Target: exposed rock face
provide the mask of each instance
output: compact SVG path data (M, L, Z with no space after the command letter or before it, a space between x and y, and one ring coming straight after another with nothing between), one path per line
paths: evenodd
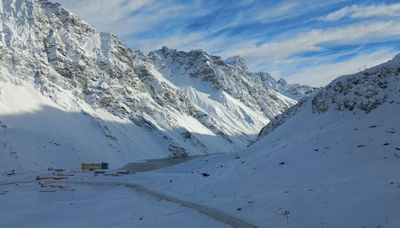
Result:
M295 101L286 97L279 93L279 89L275 86L270 86L278 83L266 73L252 73L247 70L247 66L243 58L237 56L228 59L224 61L221 57L212 55L206 52L199 50L193 50L189 52L178 51L174 49L170 49L164 47L162 49L150 53L149 56L158 70L168 77L190 77L199 79L211 83L214 88L224 91L233 97L239 100L252 109L258 111L263 112L266 117L270 119L282 112L295 103Z
M342 111L346 110L351 111L355 109L363 110L366 114L395 96L399 96L399 90L400 86L399 82L400 66L399 55L389 62L381 65L350 76L345 76L337 79L328 85L325 89L320 91L312 101L313 107L313 111L317 113L323 113L327 111L331 108Z
M266 73L250 73L243 58L234 57L225 61L220 57L198 50L183 52L165 48L146 54L126 48L115 35L99 32L83 21L57 4L44 0L1 0L0 5L0 81L17 84L32 83L44 96L49 97L63 109L71 111L71 105L65 102L66 97L79 106L83 114L95 120L106 137L114 145L118 140L115 131L100 114L106 112L127 121L153 134L166 147L166 154L180 156L186 153L222 152L240 148L246 145L259 130L268 121L294 104L302 92L288 97L282 94L296 94L289 85L282 86ZM111 150L123 150L116 145ZM87 104L93 109L88 111Z
M386 103L391 104L400 104L400 55L397 56L388 62L352 75L348 75L337 78L324 88L320 90L313 96L302 99L294 106L290 108L285 112L277 116L265 127L261 131L258 136L258 139L268 134L283 124L300 111L310 110L312 113L320 115L331 111L346 112L356 112L368 113L380 106Z

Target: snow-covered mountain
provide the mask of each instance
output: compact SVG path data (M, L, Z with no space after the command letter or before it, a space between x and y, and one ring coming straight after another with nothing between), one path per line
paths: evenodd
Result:
M286 96L296 100L299 100L304 97L311 95L319 89L306 85L294 84L290 84L284 79L282 78L277 81L276 86L272 87L274 88L279 92Z
M400 54L391 61L356 74L339 77L313 96L306 98L273 120L263 129L257 141L241 153L233 155L219 155L193 161L169 169L133 177L136 181L168 194L225 211L259 227L294 227L298 228L319 227L400 227L400 218L397 212L400 200L400 63Z
M21 167L78 166L79 161L107 161L118 166L129 160L145 158L224 152L240 149L249 143L261 128L271 119L293 105L298 98L312 90L302 91L288 85L282 86L266 73L250 73L243 58L234 57L225 61L220 57L198 50L185 52L164 48L147 54L125 47L115 35L99 32L83 21L57 4L44 0L0 0L0 118L3 128L0 140L4 147L1 159L14 161L0 165L12 167L17 164Z
M380 106L391 105L395 108L400 104L400 55L398 55L388 62L352 75L348 75L340 77L333 81L323 89L319 90L314 96L307 97L302 100L282 114L275 117L259 134L258 140L288 121L299 113L311 110L313 114L320 114L316 116L335 111L339 111L343 113L350 112L354 115L362 115L358 112L368 113L376 109Z
M265 81L275 82L274 78L268 78L262 77L258 74L248 72L246 64L243 58L237 57L238 61L233 61L229 58L226 62L220 56L215 56L200 50L194 50L187 52L173 50L163 47L162 49L150 53L149 56L157 70L168 80L177 86L186 90L185 95L198 105L206 109L205 106L193 99L193 91L208 94L217 92L212 99L218 98L222 95L231 97L253 110L260 113L269 120L278 114L282 112L295 103L294 100L284 96L273 89L264 85ZM201 80L202 85L198 85Z

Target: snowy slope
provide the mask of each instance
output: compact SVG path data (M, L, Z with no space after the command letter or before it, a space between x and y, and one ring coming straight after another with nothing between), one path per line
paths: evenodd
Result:
M228 225L221 223L195 211L167 201L162 201L132 189L115 186L83 186L67 183L44 183L40 184L34 183L1 186L0 193L0 211L0 227L38 227L42 228L63 227L74 227L78 228L97 227L119 227L123 228L138 227L174 227L179 228L192 227L196 228L209 227L229 227Z
M179 52L165 48L148 54L126 48L115 35L99 32L59 5L45 0L0 0L0 7L0 102L0 121L4 127L2 141L4 145L1 155L14 162L2 162L2 166L11 167L15 165L32 169L36 167L46 168L51 165L75 167L82 161L107 161L116 166L135 159L227 152L244 148L270 120L294 104L295 100L282 95L278 89L266 86L266 81L277 83L273 78L262 77L248 71L243 59L236 57L226 61L202 51ZM48 142L55 142L48 148Z
M265 80L275 81L272 77L268 79L263 78L258 74L252 73L248 71L244 59L239 57L233 57L223 61L221 57L212 55L206 52L199 50L193 50L189 52L178 51L164 47L162 49L149 53L150 58L156 67L164 76L175 84L181 87L191 87L198 91L205 93L213 92L212 88L217 91L223 91L252 109L263 113L269 120L295 103L295 101L278 93L275 89L265 86Z
M399 104L400 84L399 80L400 68L400 55L396 55L391 61L363 71L353 75L342 76L333 81L323 89L318 92L315 96L306 98L302 100L283 114L278 116L259 133L259 138L261 138L289 120L291 117L304 110L311 109L313 113L322 114L335 110L345 112L351 112L355 115L359 112L369 113L383 104Z
M135 176L136 180L153 188L197 202L202 202L214 207L224 210L260 227L399 227L400 221L397 210L400 199L400 139L400 59L398 55L392 61L356 74L340 77L321 90L313 97L306 99L271 122L262 132L257 142L241 153L208 157L171 168Z
M0 131L1 157L0 170L44 169L51 167L64 167L79 168L79 162L88 161L109 161L115 168L124 165L127 160L165 156L168 145L162 142L162 134L153 134L140 127L134 125L130 122L116 117L106 112L95 111L89 106L76 100L70 93L64 91L63 104L69 108L62 108L51 99L41 94L29 83L18 85L11 83L0 83L1 94L0 98L1 120L4 126Z

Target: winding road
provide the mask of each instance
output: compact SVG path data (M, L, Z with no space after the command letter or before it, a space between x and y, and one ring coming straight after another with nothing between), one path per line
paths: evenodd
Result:
M114 187L123 186L130 188L142 193L149 195L158 199L165 200L196 211L209 217L233 227L244 228L255 228L256 226L220 210L180 199L170 195L155 191L137 183L117 181L108 181L74 180L74 177L67 180L46 180L46 183L60 183L60 182L79 185L106 186L110 186ZM126 165L122 169L131 171L132 172L144 172L163 168L171 166L193 159L194 158L177 159L160 159L137 162ZM17 180L5 182L0 182L0 186L24 184L29 183L37 183L33 178L30 180Z
M203 214L207 215L207 216L216 220L232 226L232 227L243 228L253 228L258 227L236 217L219 210L202 205L187 201L179 199L175 197L158 192L145 187L139 184L128 182L121 182L87 181L70 181L70 183L78 184L95 185L106 186L104 185L113 186L125 186L129 188L132 188L140 192L150 195L159 199L165 200L170 202L175 203L187 208L195 210Z

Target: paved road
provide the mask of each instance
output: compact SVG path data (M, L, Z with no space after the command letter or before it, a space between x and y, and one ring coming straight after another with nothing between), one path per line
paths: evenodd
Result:
M160 169L169 167L182 163L189 161L194 159L201 158L213 155L217 155L215 154L210 154L206 155L201 155L191 156L183 158L171 158L151 159L134 162L129 163L125 165L122 169L124 170L128 170L132 172L143 172Z
M106 185L113 186L125 186L129 188L132 188L139 191L160 199L175 203L188 208L195 210L212 218L219 221L232 226L232 227L245 228L255 228L256 226L246 222L236 217L219 210L202 205L194 203L179 199L175 197L158 192L155 191L138 184L129 182L121 182L87 181L72 181L72 183L78 184L95 185L100 185L102 186Z
M217 209L212 208L202 205L187 201L168 195L155 191L136 183L129 182L107 181L74 181L72 177L72 180L66 180L65 183L79 184L90 185L96 185L121 186L125 186L163 200L178 204L187 208L195 210L212 218L219 221L232 226L232 227L245 228L252 228L257 227L234 216ZM137 172L143 172L169 167L195 158L197 157L188 157L190 158L178 159L160 159L148 160L141 162L129 163L121 169ZM19 180L21 181L7 182L0 183L0 186L5 185L10 185L26 183L31 183L36 182L33 180ZM58 182L60 181L50 180L48 182Z
M15 185L27 183L33 183L37 181L34 180L26 180L22 181L18 181L4 182L0 182L0 186Z
M125 186L136 190L143 193L150 195L159 199L165 200L170 202L178 204L187 208L195 210L212 218L219 221L232 226L232 227L245 228L253 228L257 227L234 216L217 209L212 208L202 205L187 201L149 189L139 184L128 182L106 181L80 181L68 180L66 181L62 181L64 183L81 184L85 185L116 186ZM0 183L0 186L20 184L27 183L35 183L35 180L27 180L23 181L13 181ZM47 181L48 182L53 182L57 183L61 181L52 180Z
M174 158L156 159L152 159L135 162L129 163L122 168L123 170L127 170L131 172L144 172L165 168L169 167L191 160L196 158L198 157L190 157L186 158Z

